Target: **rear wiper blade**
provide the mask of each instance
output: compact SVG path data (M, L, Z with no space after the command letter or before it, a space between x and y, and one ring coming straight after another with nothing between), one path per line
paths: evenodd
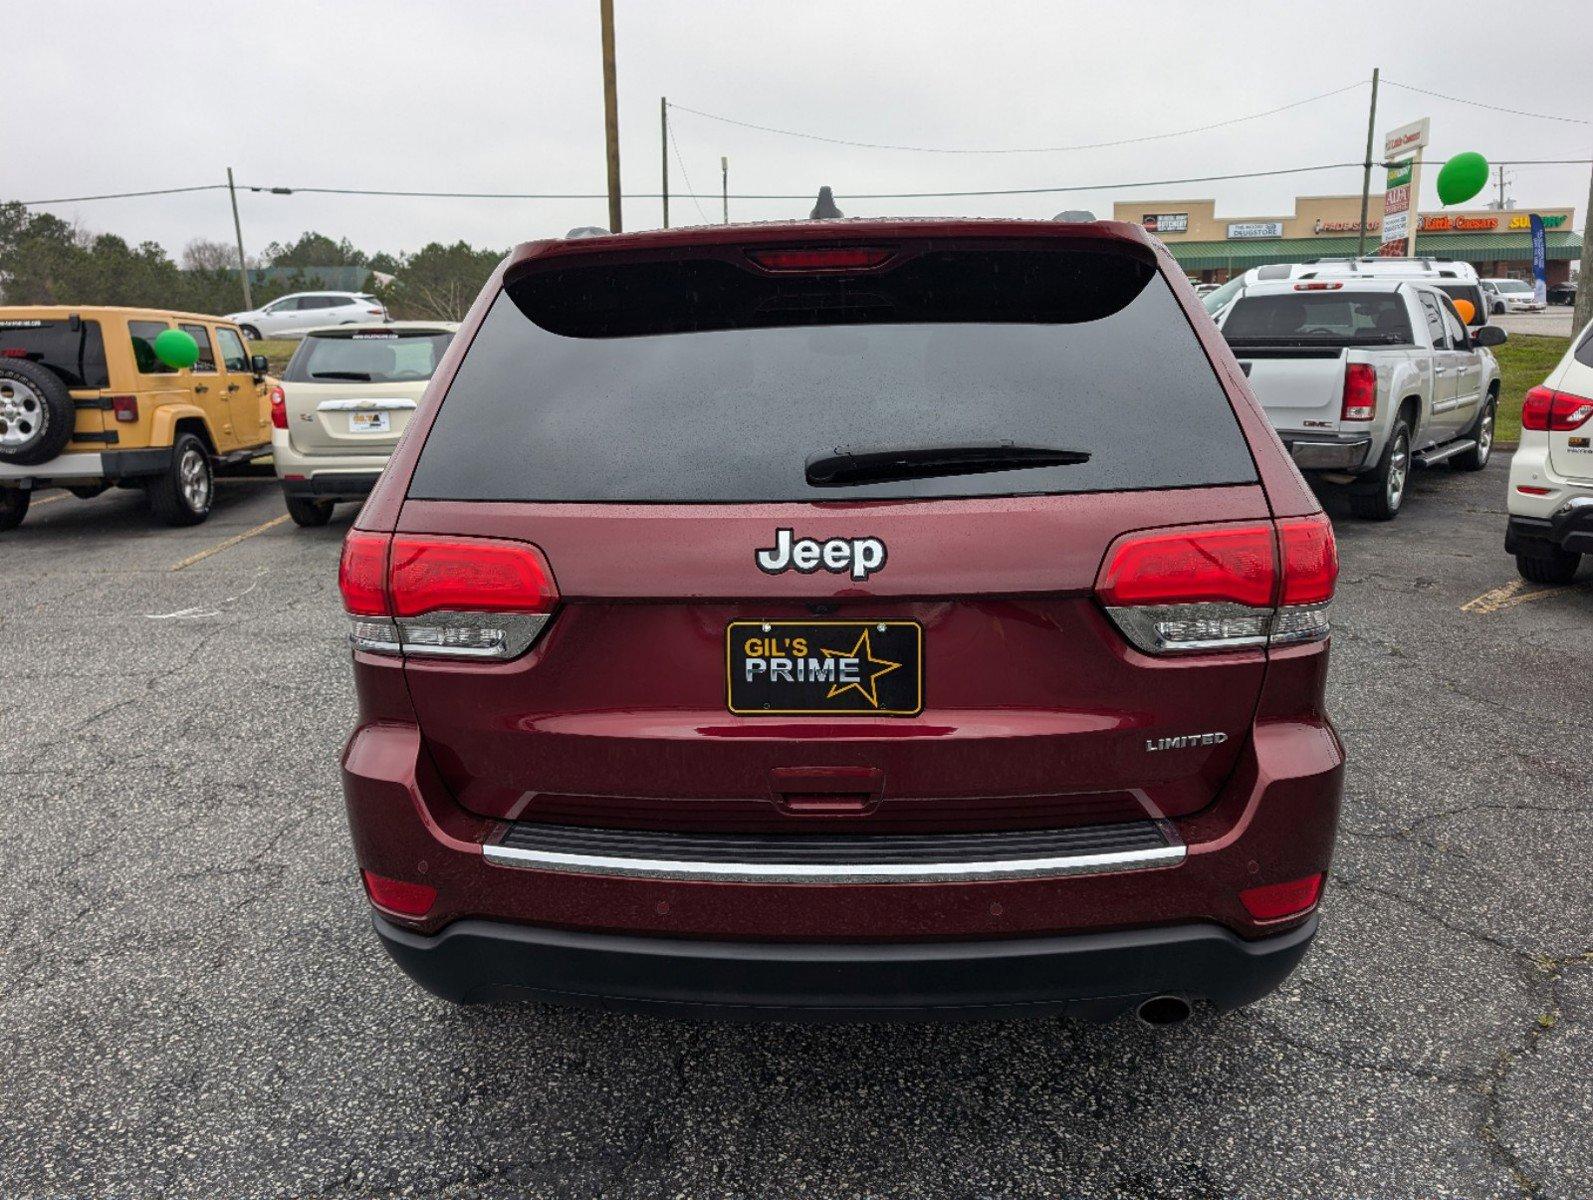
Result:
M371 375L367 372L345 371L326 371L324 372L311 372L312 378L343 379L364 382L371 382Z
M813 487L839 487L863 483L890 482L933 477L1045 467L1078 465L1088 462L1092 455L1088 451L1022 444L1008 441L972 443L929 443L889 446L844 446L811 455L806 461L806 480Z

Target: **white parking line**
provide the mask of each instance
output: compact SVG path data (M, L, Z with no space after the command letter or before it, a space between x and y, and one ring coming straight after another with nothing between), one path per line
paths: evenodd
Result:
M281 524L289 519L289 515L285 513L275 518L190 556L173 565L170 570L175 572L182 570L263 532Z

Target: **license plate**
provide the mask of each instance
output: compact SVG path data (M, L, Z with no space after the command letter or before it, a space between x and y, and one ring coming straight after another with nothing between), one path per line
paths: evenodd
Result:
M386 412L352 412L350 416L350 432L376 432L381 433L390 432L390 415Z
M901 620L851 621L770 621L733 621L726 629L727 703L730 712L743 715L915 715L923 709L923 633L919 623Z

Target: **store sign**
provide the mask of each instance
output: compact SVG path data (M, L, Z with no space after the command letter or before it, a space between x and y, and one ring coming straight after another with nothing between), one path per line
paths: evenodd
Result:
M1148 232L1160 234L1167 233L1183 233L1188 231L1188 213L1166 213L1164 214L1143 214L1142 219L1142 226Z
M1532 215L1515 215L1510 217L1508 224L1508 229L1515 231L1532 229ZM1544 215L1539 218L1543 227L1548 230L1561 227L1567 221L1567 213L1556 214Z
M1465 216L1442 214L1426 215L1421 218L1419 227L1422 232L1484 232L1497 230L1500 218L1492 216Z
M1281 238L1283 234L1283 224L1280 220L1273 222L1249 222L1229 223L1227 227L1227 239L1254 239Z
M1412 221L1415 196L1419 196L1420 183L1419 156L1429 140L1429 118L1423 119L1398 128L1386 134L1384 159L1388 162L1379 255L1402 258L1413 253L1415 228Z
M1320 234L1359 233L1361 229L1360 221L1326 221L1319 218L1314 222L1313 233ZM1368 219L1367 228L1368 232L1377 231L1381 228L1381 221L1374 219Z

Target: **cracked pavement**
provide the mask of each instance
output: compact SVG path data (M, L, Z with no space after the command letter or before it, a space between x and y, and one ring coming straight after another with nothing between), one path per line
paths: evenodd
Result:
M833 1026L721 1025L521 1006L457 1010L416 990L389 964L370 932L346 839L335 761L354 714L335 587L336 549L353 509L322 531L278 525L176 573L176 562L281 513L271 480L223 481L214 519L195 530L156 527L131 493L41 504L0 550L0 1196L41 1197L700 1196L1041 1197L1585 1197L1593 1179L1593 794L1587 762L1593 580L1475 613L1460 606L1516 577L1503 551L1504 458L1479 475L1418 472L1405 514L1391 526L1354 522L1330 496L1343 558L1330 691L1350 758L1339 847L1317 945L1282 991L1244 1011L1164 1030L1058 1021Z

